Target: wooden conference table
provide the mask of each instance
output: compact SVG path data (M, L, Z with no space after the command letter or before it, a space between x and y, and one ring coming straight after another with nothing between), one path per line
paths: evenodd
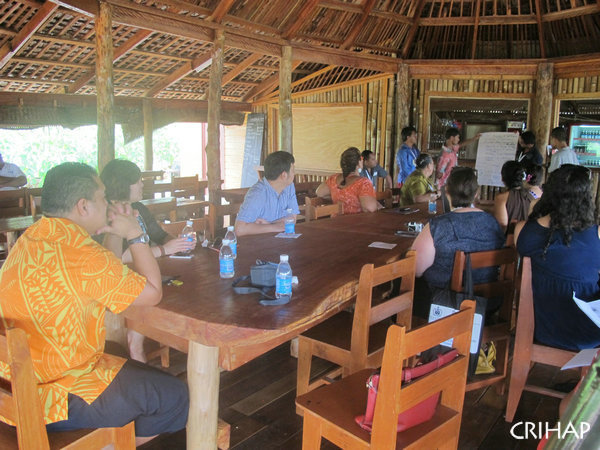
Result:
M294 289L291 301L287 305L263 307L258 302L260 295L238 295L233 292L230 281L219 278L218 252L204 248L197 248L191 260L159 258L162 275L178 275L183 286L164 286L162 303L154 307L129 307L124 313L129 327L181 351L188 352L187 375L190 394L190 410L187 429L187 447L195 449L216 448L218 412L219 369L232 370L291 339L346 307L356 294L361 267L368 262L379 266L400 259L411 245L413 239L394 235L395 230L406 230L406 222L415 220L425 222L427 217L426 206L418 213L407 215L385 211L326 219L297 225L295 230L303 235L296 239L275 238L275 233L238 237L238 256L235 264L236 276L247 275L256 259L278 262L280 254L288 254L293 272L299 279L299 285ZM398 244L391 250L367 247L374 240Z

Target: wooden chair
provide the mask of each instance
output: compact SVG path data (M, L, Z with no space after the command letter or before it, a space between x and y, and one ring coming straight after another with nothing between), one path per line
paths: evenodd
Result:
M474 294L489 298L502 296L502 302L493 325L484 326L482 337L482 343L493 341L496 347L495 373L484 375L479 375L467 384L467 391L498 383L498 391L503 393L507 374L509 354L509 347L511 336L511 321L513 305L515 294L515 280L518 255L515 249L511 247L507 247L497 250L485 251L471 253L471 266L473 270L490 267L499 267L498 281L474 285ZM465 266L465 253L458 250L455 254L455 258L451 283L451 289L457 292L463 291L463 274Z
M18 188L20 189L8 190L0 190L0 217L13 217L29 215L27 208L27 188Z
M0 387L0 414L16 423L16 428L10 426L3 423L0 424L0 448L13 448L37 450L60 448L79 449L85 450L92 449L100 449L113 443L115 449L135 449L135 431L133 422L119 428L99 428L95 430L80 430L71 432L47 433L45 427L42 407L37 389L37 380L35 376L26 334L23 330L13 328L6 330L6 336L0 334L0 361L9 365L11 380L4 380L11 385L10 391Z
M340 372L344 376L368 367L375 368L381 365L386 332L390 324L387 319L395 315L396 322L410 329L414 288L416 253L410 250L404 259L375 269L374 264L367 264L362 267L354 312L343 311L299 336L298 349L297 395L301 395L323 384L328 383L327 379L320 378L310 383L310 375L313 356L328 360L341 367L326 375L326 377L338 376ZM399 296L378 302L373 302L373 288L400 277L402 278Z
M220 235L224 235L223 225L225 216L229 218L229 225L234 225L238 213L242 203L234 203L226 205L217 205L213 203L210 203L208 217L208 233L211 239L213 239Z
M307 222L313 220L326 217L330 217L334 215L343 215L343 204L341 203L334 204L325 202L325 200L319 197L305 197L305 218Z
M34 216L41 213L41 194L42 188L27 188L27 208L28 214Z
M141 173L141 177L142 181L149 180L162 180L164 176L164 171L162 170L151 171L153 170L149 171L142 171Z
M443 448L457 448L458 443L466 380L471 332L475 305L473 301L465 301L461 306L461 311L415 330L408 332L406 327L392 325L387 333L374 416L372 434L355 424L354 417L365 412L367 396L365 384L372 370L368 369L361 371L328 386L324 386L297 398L296 405L304 411L303 438L303 449L319 449L322 437L343 448L364 448L383 449L406 448L416 449ZM449 338L454 338L454 346L460 355L451 362L428 374L403 385L401 381L403 361L444 341ZM396 432L398 415L438 392L442 393L433 418L428 421L400 433Z
M176 221L178 222L162 223L160 224L163 229L168 233L173 236L178 236L186 225L187 221ZM208 221L207 218L198 218L194 219L190 219L193 224L193 230L197 233L202 233L202 235L205 235Z
M567 394L549 388L527 384L528 375L531 367L537 362L558 367L562 366L572 358L577 352L552 347L534 343L534 330L535 324L533 298L531 278L531 259L525 256L522 260L522 270L514 349L505 420L512 423L521 397L524 390L559 398L564 398Z
M171 194L172 188L172 183L158 182L151 178L143 180L143 199L154 199L157 193L160 198L166 197Z
M197 200L204 200L204 192L202 192L202 197L200 194L200 183L197 175L193 176L179 177L172 177L172 196L178 198L193 198Z
M393 197L391 188L386 190L382 191L377 191L376 194L376 200L382 204L383 204L384 208L389 209L393 208Z
M145 205L157 221L162 221L167 219L173 222L177 220L177 199L173 197L169 198L161 199L151 199L147 201L142 200L141 203Z

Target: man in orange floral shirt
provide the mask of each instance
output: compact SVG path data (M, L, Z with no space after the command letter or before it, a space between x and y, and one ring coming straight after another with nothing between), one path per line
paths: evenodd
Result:
M42 191L42 217L19 238L0 272L0 314L5 326L22 328L27 333L48 431L121 426L134 420L138 445L159 433L176 431L186 426L188 403L187 386L176 378L140 363L125 360L104 353L105 335L104 320L105 308L119 314L130 305L156 305L162 298L160 271L148 245L147 240L129 206L107 204L102 183L93 168L81 163L65 163L53 168L47 173ZM127 239L132 253L134 271L123 265L115 255L94 241L90 234L109 233L114 240ZM7 372L9 368L0 366L0 371Z

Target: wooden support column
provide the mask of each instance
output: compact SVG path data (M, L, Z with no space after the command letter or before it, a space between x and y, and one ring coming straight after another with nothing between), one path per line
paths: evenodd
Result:
M225 36L223 30L217 30L213 44L212 55L212 63L210 72L208 106L207 137L206 157L207 159L207 172L209 195L209 201L213 202L220 203L220 199L217 193L221 186L220 147L220 126L221 104L223 63Z
M292 50L291 46L282 46L282 55L280 60L279 81L279 146L278 150L282 150L293 154L292 146L293 144L292 125L292 108L291 91L292 63Z
M113 67L112 11L111 4L100 2L99 14L95 21L96 44L96 79L97 101L98 171L101 171L105 165L115 157L115 137Z
M144 147L145 151L144 158L144 168L149 171L153 170L153 114L151 100L149 99L143 99L143 115L144 137Z
M536 84L536 90L530 117L529 129L532 130L536 137L536 144L546 161L546 147L549 137L551 125L552 104L553 98L553 63L540 63L538 66Z
M396 96L395 147L390 156L392 160L391 163L391 167L395 168L395 152L402 145L401 129L409 125L410 115L410 85L409 68L407 64L403 63L399 65L399 69L396 76ZM393 181L397 179L397 167L392 176Z

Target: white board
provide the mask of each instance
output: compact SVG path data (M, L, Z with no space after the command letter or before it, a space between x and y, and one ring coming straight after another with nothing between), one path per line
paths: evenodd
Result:
M514 160L518 141L518 134L511 132L487 132L482 134L478 142L477 154L475 167L478 173L478 185L498 186L502 188L501 169L503 164L507 161Z

